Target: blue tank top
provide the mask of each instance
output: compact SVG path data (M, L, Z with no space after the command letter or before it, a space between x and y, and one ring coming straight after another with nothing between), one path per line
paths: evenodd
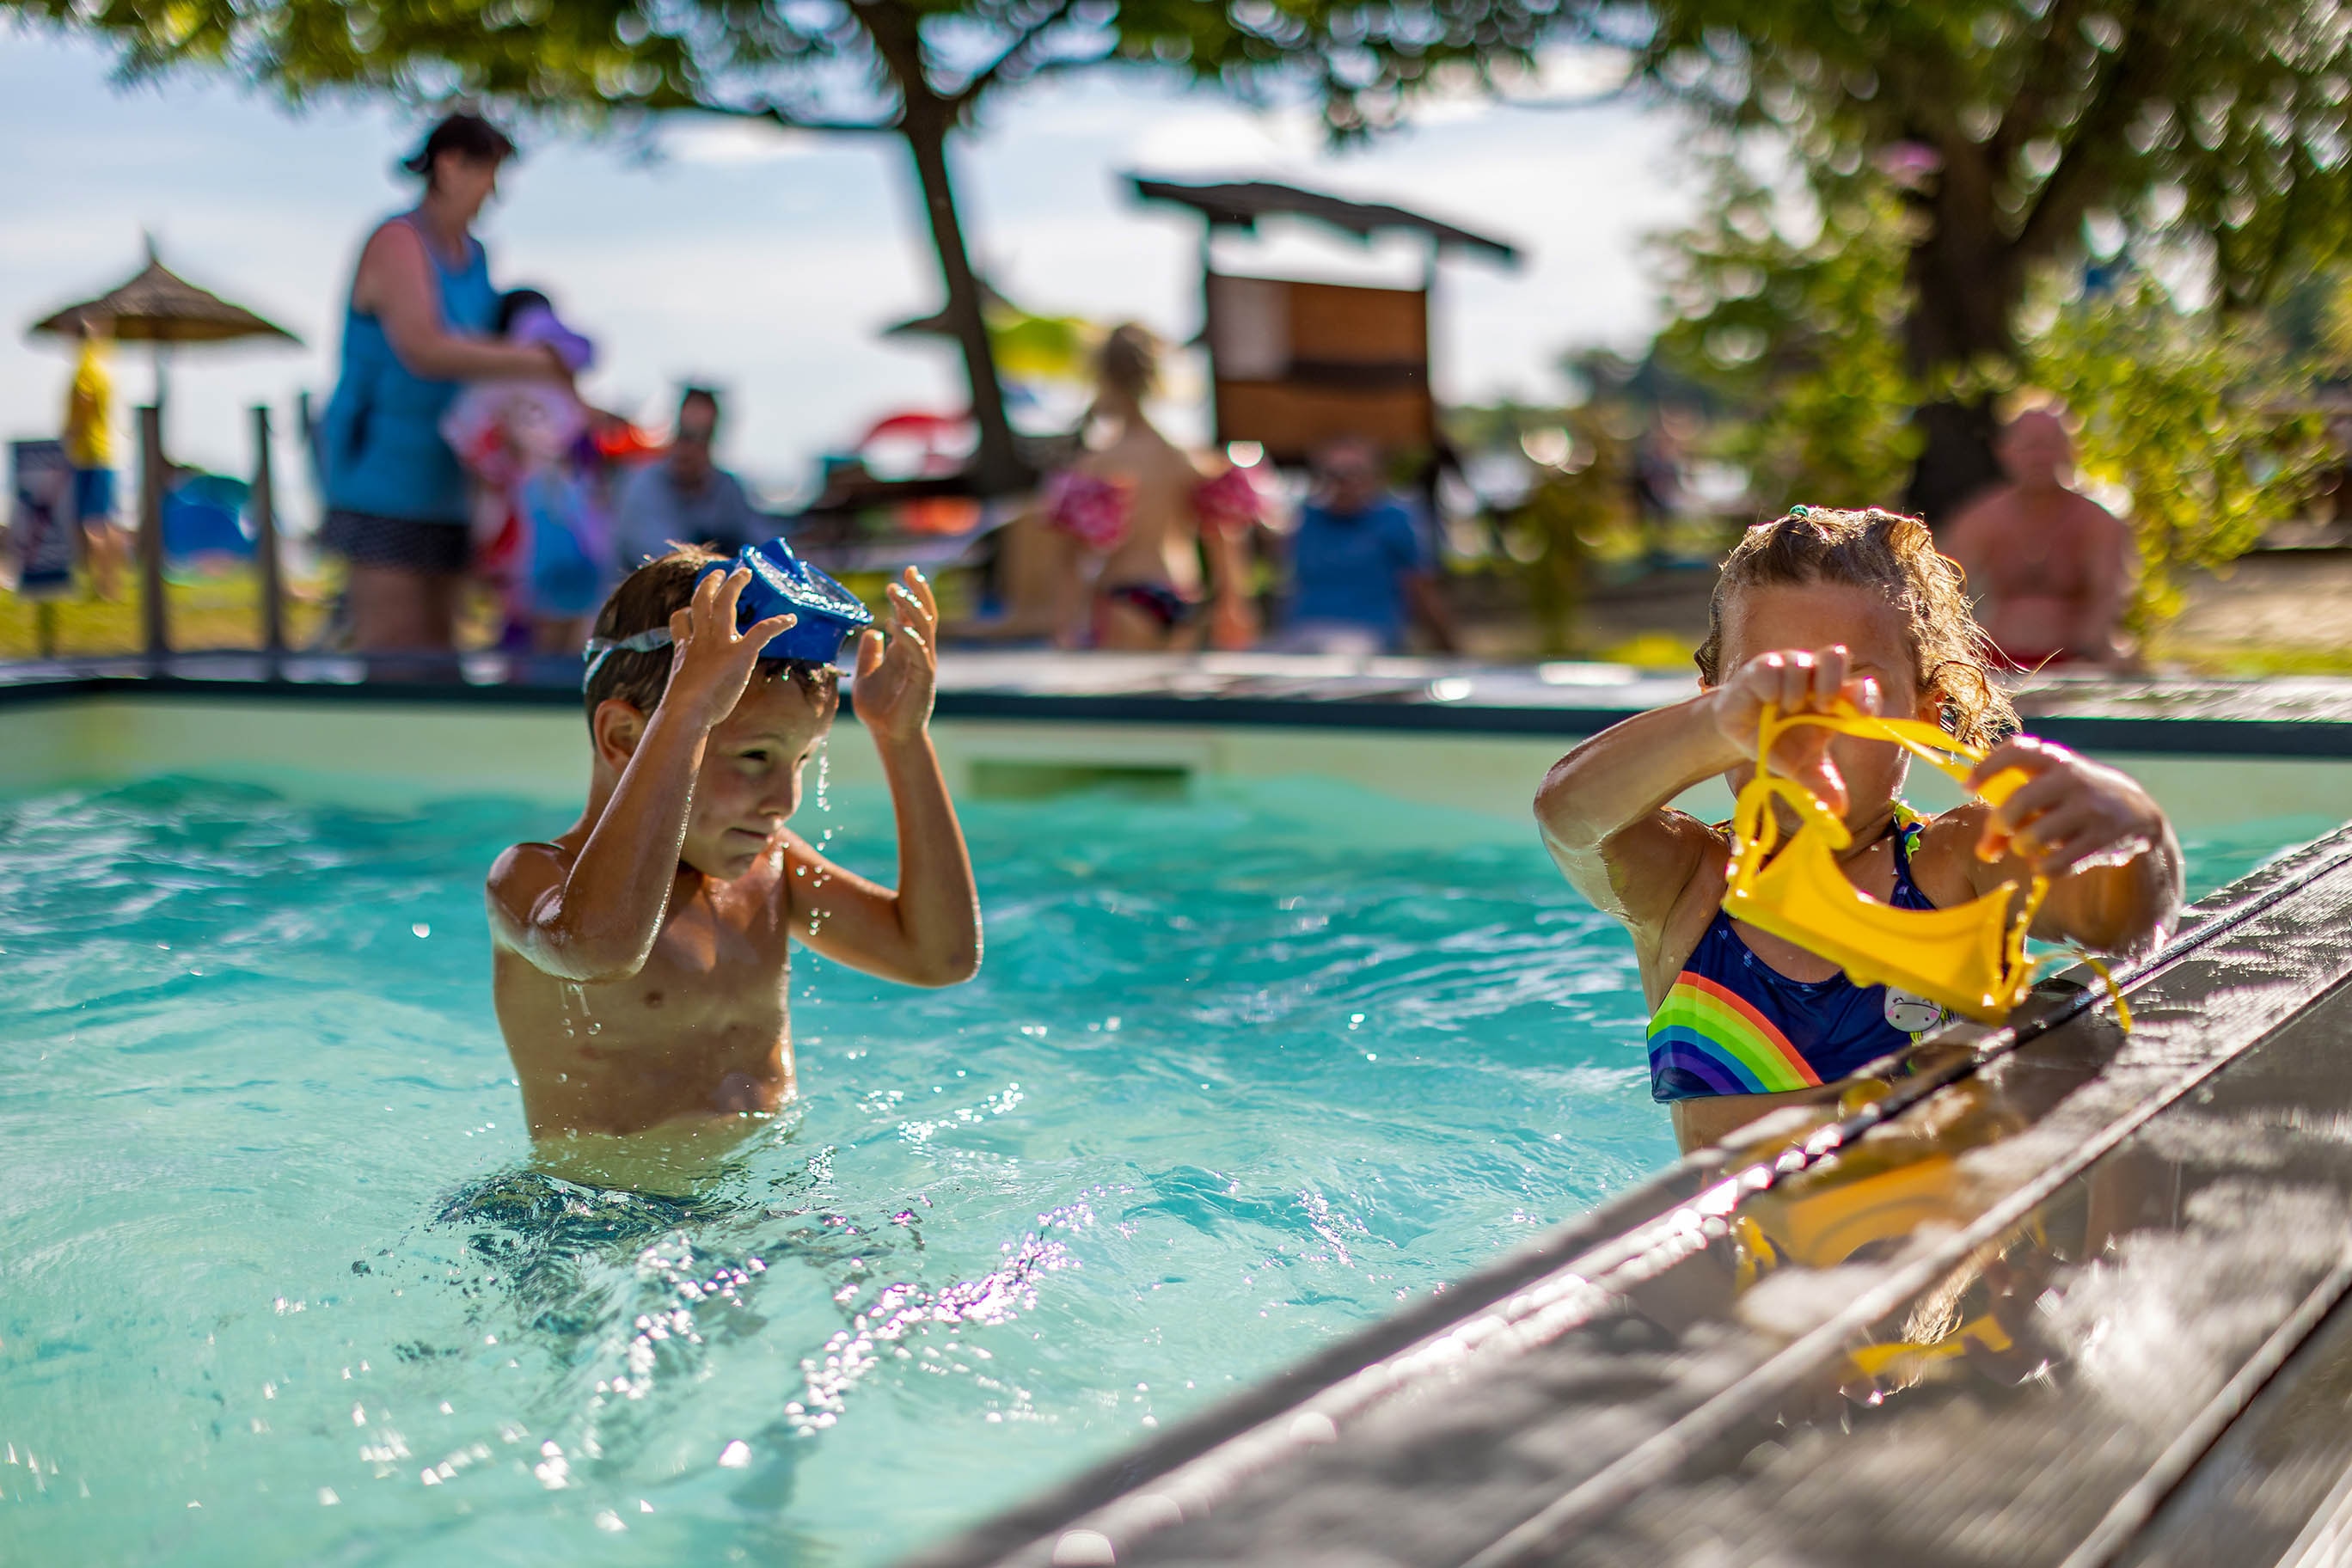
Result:
M419 378L399 362L377 317L350 307L346 317L340 378L320 425L318 454L329 508L404 520L463 524L469 517L467 479L439 430L440 421L459 389L458 383ZM480 243L470 239L463 270L450 271L429 241L425 247L434 276L444 325L452 331L487 336L495 330L499 303ZM414 224L406 214L391 221Z
M1740 939L1728 914L1718 910L1654 1016L1646 1035L1654 1100L1663 1101L1718 1095L1786 1091L1832 1081L1906 1045L1942 1019L1935 1005L1878 985L1858 986L1842 973L1819 983L1792 980L1771 968ZM1891 905L1916 910L1935 908L1912 880L1909 863L1925 821L1897 802L1894 838L1895 877Z

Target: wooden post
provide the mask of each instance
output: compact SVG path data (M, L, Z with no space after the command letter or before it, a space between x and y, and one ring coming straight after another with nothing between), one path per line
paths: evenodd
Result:
M151 658L160 658L171 652L163 572L163 510L167 472L162 442L161 410L151 404L137 410L142 468L137 552L144 652Z
M264 649L273 655L286 650L281 567L274 507L269 409L264 405L252 408L256 456L254 473L248 501L256 532L261 627Z

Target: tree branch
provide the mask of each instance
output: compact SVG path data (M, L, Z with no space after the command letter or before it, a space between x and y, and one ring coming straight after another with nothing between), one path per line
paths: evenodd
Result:
M2032 139L2062 82L2062 77L2084 43L2078 33L2083 14L2082 0L2055 0L2044 22L2044 46L2035 68L2016 93L1989 144L1997 162L2004 166L2024 142Z
M943 111L953 114L945 98L933 88L925 69L919 20L901 0L850 0L849 11L869 40L886 75L899 90L902 121Z
M1011 70L1024 63L1031 48L1065 20L1072 7L1072 0L1058 0L1041 19L1024 29L992 61L971 77L949 100L951 109L961 113Z
M766 121L782 129L828 134L887 134L898 132L902 115L866 121L846 120L814 115L770 100L750 105L732 105L698 101L690 107L734 118Z
M2144 25L2131 31L2095 99L2078 121L2060 159L2018 230L2011 250L2021 258L2036 259L2055 250L2063 236L2079 223L2097 195L2110 185L2114 156L2131 115L2168 76L2170 47Z

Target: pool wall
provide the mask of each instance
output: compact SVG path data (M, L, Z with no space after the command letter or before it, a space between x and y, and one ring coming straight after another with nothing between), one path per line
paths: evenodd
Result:
M1286 676L1277 697L1145 689L1129 660L1124 689L1108 692L990 684L998 672L983 658L942 693L932 732L959 797L1046 795L1089 784L1186 793L1227 778L1330 777L1413 805L1527 823L1535 785L1563 751L1634 710L1688 692L1688 682L1649 678L1563 689L1576 700L1532 703L1509 685L1482 697L1470 676L1383 686L1374 700L1347 679ZM22 665L0 673L0 789L13 793L129 780L163 771L261 784L338 804L397 809L463 795L497 795L575 810L587 784L585 731L574 690L565 684L429 688L121 673L34 679ZM2053 714L2028 716L2029 726L2133 773L2188 833L2263 816L2339 819L2352 802L2352 686L2317 710L2305 682L2299 707L2223 683L2168 694L2192 711L2168 721L2141 712L2142 686L2071 682ZM877 761L846 713L831 752L832 778L852 787L880 783ZM1955 797L1940 776L1915 768L1910 793L1923 809L1940 809ZM1729 795L1712 782L1684 796L1685 807L1713 819L1728 814ZM1434 700L1448 679L1472 688L1470 696Z
M2352 831L2347 829L2201 901L2169 943L2122 977L2137 1021L2127 1034L2097 987L2047 992L2011 1025L1861 1076L1874 1089L1825 1118L1790 1115L1678 1166L1427 1300L911 1563L908 1568L1074 1568L1080 1564L1345 1564L1349 1568L1552 1568L1704 1563L1714 1568L1895 1563L1916 1568L2040 1564L2338 1563L2352 1504L2352 1453L2341 1419L2352 1356Z

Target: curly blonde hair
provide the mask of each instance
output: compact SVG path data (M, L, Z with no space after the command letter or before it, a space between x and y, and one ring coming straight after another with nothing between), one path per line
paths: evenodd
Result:
M1961 567L1936 551L1930 532L1921 520L1876 509L1834 510L1798 506L1778 520L1751 528L1727 558L1710 602L1707 637L1696 656L1702 682L1710 687L1720 683L1725 609L1738 592L1758 585L1832 583L1882 591L1906 616L1918 689L1937 700L1942 726L1961 743L1987 747L2017 728L2018 718L2007 696L1991 679L1990 643L1973 617Z

